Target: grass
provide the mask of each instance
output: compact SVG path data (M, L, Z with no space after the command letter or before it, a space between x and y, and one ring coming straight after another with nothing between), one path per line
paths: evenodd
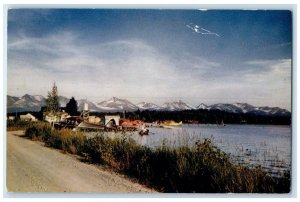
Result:
M78 151L82 151L82 148L84 144L85 138L84 133L82 132L75 132L71 130L66 129L58 130L53 129L48 123L40 122L39 122L26 129L25 133L25 137L26 136L33 140L37 140L45 142L46 146L47 146L63 150L64 151L73 154L82 154Z
M28 121L16 120L7 120L7 131L11 131L24 130L29 127L33 125L33 122Z
M53 130L48 124L42 123L37 123L26 129L25 135L31 139L43 141L48 146L60 149L66 152L82 156L92 163L96 163L104 165L118 172L125 174L138 180L139 182L155 188L160 192L201 193L287 193L290 191L290 178L289 173L281 177L274 177L270 176L264 171L258 168L249 168L245 166L231 163L230 156L215 147L209 139L205 139L196 143L193 147L182 146L178 148L174 148L163 146L157 149L151 149L147 147L139 145L129 138L124 137L120 138L113 138L105 137L100 135L93 138L88 138L81 132L76 132L69 130Z

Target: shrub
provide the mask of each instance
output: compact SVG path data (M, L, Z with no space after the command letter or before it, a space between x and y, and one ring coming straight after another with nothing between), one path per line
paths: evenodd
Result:
M204 193L226 193L230 192L239 193L286 193L290 191L290 178L289 173L280 178L271 177L267 173L260 169L251 169L247 167L231 163L230 156L220 150L216 147L207 139L197 142L194 147L187 147L171 148L164 146L157 149L151 149L147 147L139 145L131 139L125 137L119 138L113 138L105 137L100 134L93 138L88 138L81 132L76 132L65 129L59 131L53 129L48 125L39 124L31 127L26 130L25 135L33 139L39 139L45 142L47 146L54 147L73 154L77 154L86 157L90 162L99 163L107 166L119 172L126 174L135 178L140 182L153 187L163 192L183 192L187 193L191 192Z
M27 128L33 125L33 122L20 120L7 120L7 131L25 130Z
M29 138L34 140L39 134L38 129L35 127L28 127L30 128L26 129L25 134L25 136L29 137Z

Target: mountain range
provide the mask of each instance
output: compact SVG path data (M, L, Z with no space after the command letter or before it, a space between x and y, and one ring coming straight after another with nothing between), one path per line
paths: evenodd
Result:
M266 106L262 107L258 107L245 103L240 103L228 104L220 103L211 105L207 105L203 103L195 107L192 106L182 101L174 102L167 102L160 106L153 103L143 102L135 104L125 99L121 99L114 97L108 100L100 102L93 102L83 99L77 100L78 106L78 110L81 111L83 110L84 103L87 103L90 111L99 112L112 112L133 111L140 110L163 111L171 111L194 110L218 110L227 112L232 113L248 113L262 115L270 115L287 116L292 114L288 110L277 107L270 107ZM19 97L7 95L7 112L40 111L41 107L45 105L46 98L40 95L32 95L26 94L23 96ZM59 96L59 100L61 107L65 107L68 102L69 102L69 98L63 96Z

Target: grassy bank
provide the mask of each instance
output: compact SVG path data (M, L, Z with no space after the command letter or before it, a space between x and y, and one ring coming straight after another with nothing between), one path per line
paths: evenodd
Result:
M7 131L25 130L30 127L33 126L33 122L28 121L16 120L7 120Z
M86 138L83 133L66 130L52 130L48 124L42 123L37 123L26 129L25 135L31 139L43 141L48 146L63 150L63 151L82 156L92 163L99 163L136 179L141 183L153 187L162 192L175 192L188 193L192 192L201 193L226 193L230 192L237 193L286 193L290 191L290 178L289 174L280 178L275 178L270 176L265 172L260 169L251 169L244 166L236 165L232 164L228 155L221 151L216 147L207 139L198 142L192 147L171 148L163 146L157 149L151 149L147 147L136 144L133 140L125 137L112 139L99 136L92 138Z

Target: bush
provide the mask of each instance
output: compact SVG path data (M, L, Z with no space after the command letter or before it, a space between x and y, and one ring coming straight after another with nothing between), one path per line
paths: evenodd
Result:
M169 148L165 146L157 149L151 149L147 147L139 145L132 140L125 137L121 138L110 138L99 135L93 138L88 138L81 132L76 132L64 129L59 131L53 129L48 125L40 125L29 127L24 134L32 139L38 139L43 141L49 146L60 149L66 152L80 155L86 158L91 162L98 163L105 165L117 171L135 178L141 183L154 187L162 192L182 192L187 193L191 192L204 193L226 193L230 192L239 193L286 193L290 191L290 178L289 174L280 178L271 177L267 173L260 169L251 169L247 167L233 164L231 163L230 156L220 150L212 144L210 140L206 139L197 143L194 147Z
M28 121L16 120L7 120L7 130L9 131L24 130L29 127L33 125L33 122Z
M33 139L37 139L36 138L39 134L39 132L37 128L35 127L29 127L25 132L25 136L30 137L28 138L35 140Z
M124 139L111 139L100 136L87 140L86 151L89 156L91 161L107 165L116 170L136 178L139 182L153 186L163 192L179 192L226 193L230 192L241 193L260 193L289 192L289 184L289 177L284 177L279 179L268 176L268 174L260 169L252 169L242 166L232 164L228 155L221 151L208 140L200 141L193 148L183 147L175 149L164 147L154 150L137 144L131 140Z
M72 130L63 129L59 131L54 129L47 123L37 123L32 126L26 129L25 133L25 137L26 136L33 140L40 140L44 142L45 142L46 146L53 147L58 149L62 149L63 151L73 153L71 154L76 154L82 149L84 142L84 138L83 134L84 133L71 131Z

